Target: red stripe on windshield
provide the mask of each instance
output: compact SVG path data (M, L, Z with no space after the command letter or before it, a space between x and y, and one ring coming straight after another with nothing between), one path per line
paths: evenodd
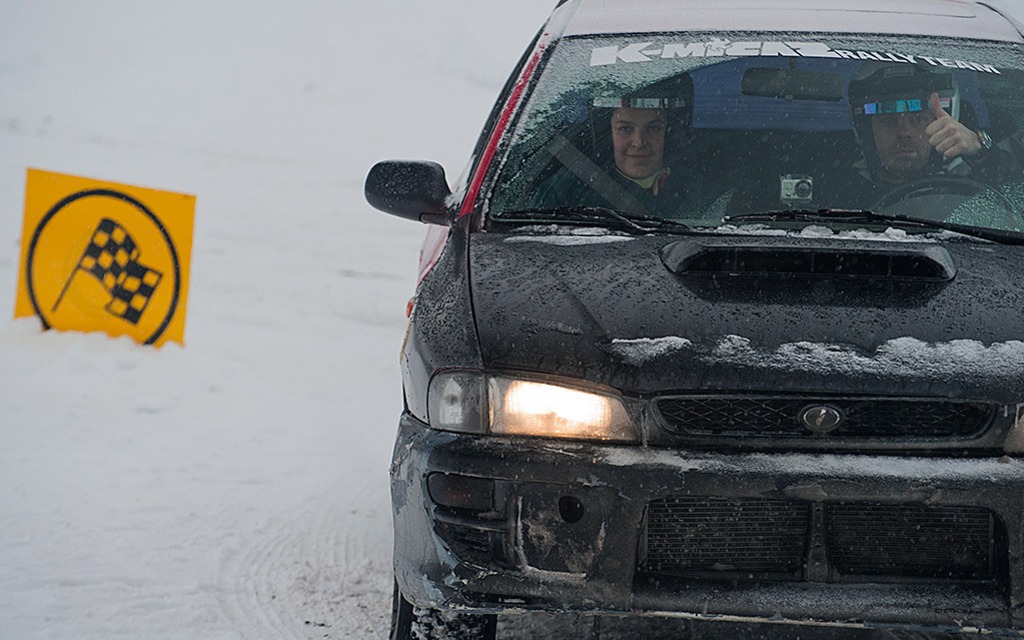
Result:
M479 194L482 183L497 149L499 143L516 109L523 92L530 80L546 44L539 44L534 54L524 69L512 91L487 144L471 181L465 198L458 214L459 218L470 213Z

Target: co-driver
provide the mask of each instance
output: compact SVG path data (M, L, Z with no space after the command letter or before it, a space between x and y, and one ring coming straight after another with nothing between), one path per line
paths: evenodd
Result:
M532 205L539 208L554 207L593 206L608 207L634 213L650 213L678 208L682 193L672 180L672 172L666 164L666 155L675 129L685 128L685 100L660 97L618 98L599 97L592 100L591 126L594 151L592 157L565 142L554 144L554 154L561 163L559 169L539 186L532 200Z

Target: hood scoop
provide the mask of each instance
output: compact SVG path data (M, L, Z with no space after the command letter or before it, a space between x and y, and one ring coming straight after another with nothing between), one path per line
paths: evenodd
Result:
M749 238L690 238L673 242L660 250L661 260L669 270L679 275L718 275L776 277L781 276L869 278L926 281L949 281L955 277L957 270L953 258L944 247L933 244L907 242L903 243L888 243L868 241L843 241L796 238L768 238L762 236Z

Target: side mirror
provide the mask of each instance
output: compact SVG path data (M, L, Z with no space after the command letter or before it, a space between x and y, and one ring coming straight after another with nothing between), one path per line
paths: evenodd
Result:
M452 217L445 202L451 194L443 167L435 162L390 160L376 163L370 170L365 181L364 194L370 205L384 212L405 218L433 224L450 225Z

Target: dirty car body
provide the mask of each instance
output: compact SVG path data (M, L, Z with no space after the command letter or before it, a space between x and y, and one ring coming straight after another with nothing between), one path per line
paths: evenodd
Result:
M1010 633L1024 630L1024 322L1024 144L1024 39L1017 19L986 4L940 0L846 3L780 2L767 12L758 1L689 3L570 0L557 6L507 83L453 194L439 165L413 161L381 161L367 176L366 197L378 209L432 224L402 357L405 400L391 469L396 591L393 638L446 611L448 621L479 623L467 637L493 635L494 614L538 610ZM883 151L869 117L941 111L979 137L980 150L951 159L935 151L915 177L880 181ZM612 164L608 113L617 106L665 109L663 192L656 198L632 195ZM891 67L912 79L865 89L869 70Z

